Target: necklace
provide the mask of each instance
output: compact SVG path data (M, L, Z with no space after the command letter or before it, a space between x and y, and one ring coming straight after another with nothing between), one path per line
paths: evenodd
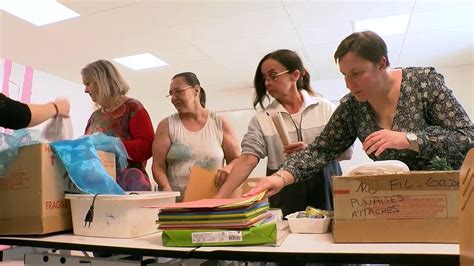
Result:
M110 106L106 107L102 106L101 108L101 112L104 113L109 113L114 111L119 107L122 102L123 98L124 100L124 95L120 95L120 96L115 103Z

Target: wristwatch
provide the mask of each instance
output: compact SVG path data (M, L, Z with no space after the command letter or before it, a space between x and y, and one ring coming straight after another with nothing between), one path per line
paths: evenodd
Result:
M416 134L411 132L408 132L406 136L407 140L409 141L410 147L416 147L416 146L418 142L418 138Z

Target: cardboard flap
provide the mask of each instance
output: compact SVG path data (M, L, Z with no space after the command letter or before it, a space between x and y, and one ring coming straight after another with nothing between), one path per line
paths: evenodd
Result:
M460 257L461 265L474 265L474 189L474 149L471 149L467 154L460 171L460 195L459 199L460 209L459 223L460 227L460 238L459 242L460 246Z

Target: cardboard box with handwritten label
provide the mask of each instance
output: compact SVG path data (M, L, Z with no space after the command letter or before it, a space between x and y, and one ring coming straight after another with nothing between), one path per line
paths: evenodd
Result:
M335 216L333 231L334 242L415 242L438 243L457 243L459 238L459 228L458 224L459 210L459 171L436 171L434 172L414 172L399 174L388 174L365 176L337 176L333 177Z
M72 229L70 205L64 198L64 191L75 190L62 163L57 160L49 144L36 144L20 148L16 159L11 163L9 172L6 176L0 177L0 235L19 235L42 234ZM99 158L109 174L115 178L115 155L98 151Z

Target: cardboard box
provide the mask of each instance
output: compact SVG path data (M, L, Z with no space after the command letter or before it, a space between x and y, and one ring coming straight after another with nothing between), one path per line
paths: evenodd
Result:
M18 157L12 162L8 175L4 177L0 178L0 235L18 235L45 234L59 231L68 230L72 228L70 207L64 198L64 190L74 190L74 186L68 177L67 173L62 164L57 160L48 144L36 144L19 148ZM111 176L115 177L115 155L103 152L97 152L106 169Z
M145 208L151 206L175 203L176 197L180 195L180 192L133 192L133 194L125 195L98 195L94 202L94 210L92 222L85 224L85 218L93 202L94 195L76 194L66 194L65 198L71 201L73 229L75 235L118 238L133 238L158 232L158 228L156 221L159 209L155 208Z
M333 176L334 218L333 237L335 242L415 242L438 243L459 243L459 228L458 224L459 210L459 171L436 171L434 172L414 172L399 174L390 174L366 176Z
M460 260L461 266L474 265L474 189L474 149L471 149L466 156L466 157L461 168L460 177L460 216L459 220L460 228Z

